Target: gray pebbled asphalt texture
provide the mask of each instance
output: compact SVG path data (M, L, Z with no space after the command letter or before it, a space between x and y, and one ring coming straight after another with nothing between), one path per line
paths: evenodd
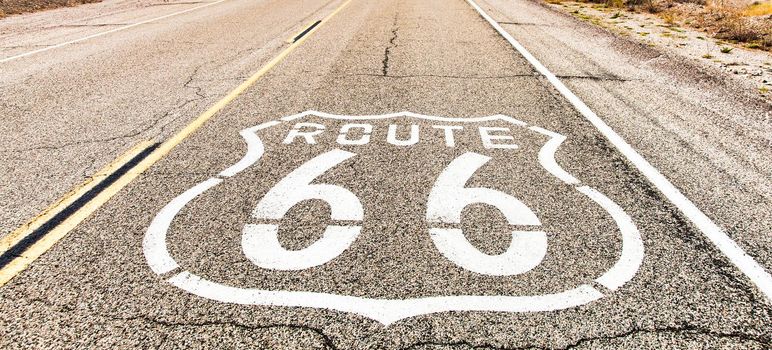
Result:
M156 165L149 169L0 291L0 346L7 348L131 348L388 349L600 349L666 348L683 349L768 349L772 343L772 309L765 297L626 160L464 1L354 1L289 56ZM563 169L618 204L641 232L644 260L632 279L614 292L593 281L617 262L622 245L617 225L603 209L541 167L538 158L547 136L500 120L477 123L452 122L465 128L456 132L455 147L446 147L443 133L431 126L450 123L403 117L364 121L374 127L367 145L341 145L337 140L342 126L353 121L310 116L258 131L266 151L257 163L191 200L173 221L166 240L169 251L180 267L169 274L155 275L144 256L142 241L153 218L173 198L239 161L247 150L240 130L309 110L348 116L369 116L408 111L423 115L464 119L502 114L567 137L554 158ZM461 224L439 224L426 221L428 194L444 167L467 151L491 157L464 185L494 189L518 198L538 216L549 243L543 261L523 274L499 277L474 273L446 259L432 243L429 227L462 228L471 246L483 253L496 256L508 250L511 229L531 231L535 228L509 224L501 212L490 205L475 204L463 209ZM440 296L518 296L557 293L587 283L605 295L596 301L562 310L524 313L461 311L420 314L385 325L361 314L320 308L229 304L194 295L172 285L166 280L182 270L231 287L279 291L300 291L394 300ZM728 231L763 264L769 262L768 197L762 190L731 191L731 181L717 181L712 194L692 183L717 175L703 160L692 161L702 144L731 135L708 135L688 152L679 152L679 140L660 136L673 130L639 121L638 109L628 106L627 114L608 115L608 121L647 156L657 149L663 153L652 160L723 224L750 221L744 230ZM363 205L362 222L330 220L331 206L315 199L294 205L280 221L254 218L253 209L273 186L308 160L336 148L357 154L315 179L313 183L338 185L352 192ZM287 250L301 251L318 240L327 224L362 225L361 233L348 249L325 264L298 271L279 271L255 266L244 253L241 242L244 224L279 224L278 241ZM604 89L625 90L628 86L587 68L583 78L567 78L567 83L604 117L624 103L603 104ZM552 26L539 29L507 28L530 49L548 65L572 57L537 43ZM483 2L500 19L530 11L532 18L571 21L532 3ZM506 128L516 149L488 149L481 143L480 126ZM286 136L299 121L325 125L310 145L299 138L285 144ZM402 140L411 124L419 127L418 142L408 147L387 143L389 125L395 125ZM321 18L339 4L318 2L299 7L321 9L311 18ZM768 105L752 99L745 108L763 114ZM580 27L569 35L594 40L590 28ZM629 56L631 42L605 48ZM643 108L655 98L632 88ZM744 184L765 184L754 179L754 168ZM598 54L589 54L575 64L582 66ZM287 10L286 16L301 21L298 11ZM557 76L577 75L557 67ZM729 154L737 146L719 143ZM753 158L752 149L738 157ZM713 211L721 197L725 206ZM751 221L748 210L760 213ZM710 128L711 121L694 128Z

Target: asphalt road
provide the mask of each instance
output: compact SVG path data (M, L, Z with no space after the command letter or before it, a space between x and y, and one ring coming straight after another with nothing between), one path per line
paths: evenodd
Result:
M140 141L157 142L147 159L123 176L135 176L16 277L0 288L0 346L7 348L499 349L770 349L772 343L769 273L772 264L771 105L734 79L600 30L529 1L478 1L481 12L463 0L318 1L228 0L209 3L112 1L0 20L0 112L4 117L0 142L0 225L5 236ZM174 136L194 124L201 126L187 137Z

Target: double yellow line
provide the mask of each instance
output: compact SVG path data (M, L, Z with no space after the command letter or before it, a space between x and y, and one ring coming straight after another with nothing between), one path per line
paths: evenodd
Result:
M297 39L245 81L208 109L171 138L154 148L151 141L142 142L117 159L52 205L42 213L0 240L0 286L4 285L55 244L138 176L168 154L171 150L196 131L226 106L250 87L299 46L313 33L349 4L353 0L346 0L331 13ZM114 177L128 165L150 149L153 149L134 166L97 193L91 192L110 177ZM41 235L40 231L45 225L56 225ZM81 204L73 213L64 213L75 204ZM58 222L51 224L52 220L63 214L69 214ZM85 203L81 203L90 192L93 197Z

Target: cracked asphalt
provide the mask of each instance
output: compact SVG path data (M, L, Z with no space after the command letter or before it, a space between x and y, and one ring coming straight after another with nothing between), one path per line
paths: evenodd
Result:
M131 348L388 349L772 349L772 303L675 205L464 0L353 0L274 67L6 285L0 287L0 347L11 349ZM201 9L0 64L0 148L0 234L6 235L139 141L165 141L291 45L286 40L345 3L339 0L229 0ZM770 143L772 106L722 73L595 28L532 1L483 0L477 3L769 272L772 261L772 208ZM116 1L14 17L0 21L0 58L205 4L205 2Z

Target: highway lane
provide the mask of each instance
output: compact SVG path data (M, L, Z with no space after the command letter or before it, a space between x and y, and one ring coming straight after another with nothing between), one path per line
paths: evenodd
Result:
M322 17L335 5L335 1L226 1L200 9L4 63L0 67L0 112L5 118L0 146L5 150L0 161L3 186L0 191L0 232L4 235L20 226L118 156L142 140L163 141L269 60L287 44L285 40L314 20ZM123 10L100 15L92 15L86 20L62 19L57 17L59 10L44 12L19 23L2 24L4 32L21 32L18 38L6 41L27 50L38 49L31 44L67 42L90 36L114 27L81 27L71 23L137 23L191 9L203 4L165 5L125 9L126 3L110 4ZM35 24L46 19L51 23L64 22L60 27L48 30L35 29ZM20 52L16 49L0 57L10 57Z
M465 2L399 0L384 2L353 1L203 127L139 177L23 273L0 290L4 347L95 347L416 348L642 348L764 348L769 345L770 304L752 282L726 260L652 184Z

